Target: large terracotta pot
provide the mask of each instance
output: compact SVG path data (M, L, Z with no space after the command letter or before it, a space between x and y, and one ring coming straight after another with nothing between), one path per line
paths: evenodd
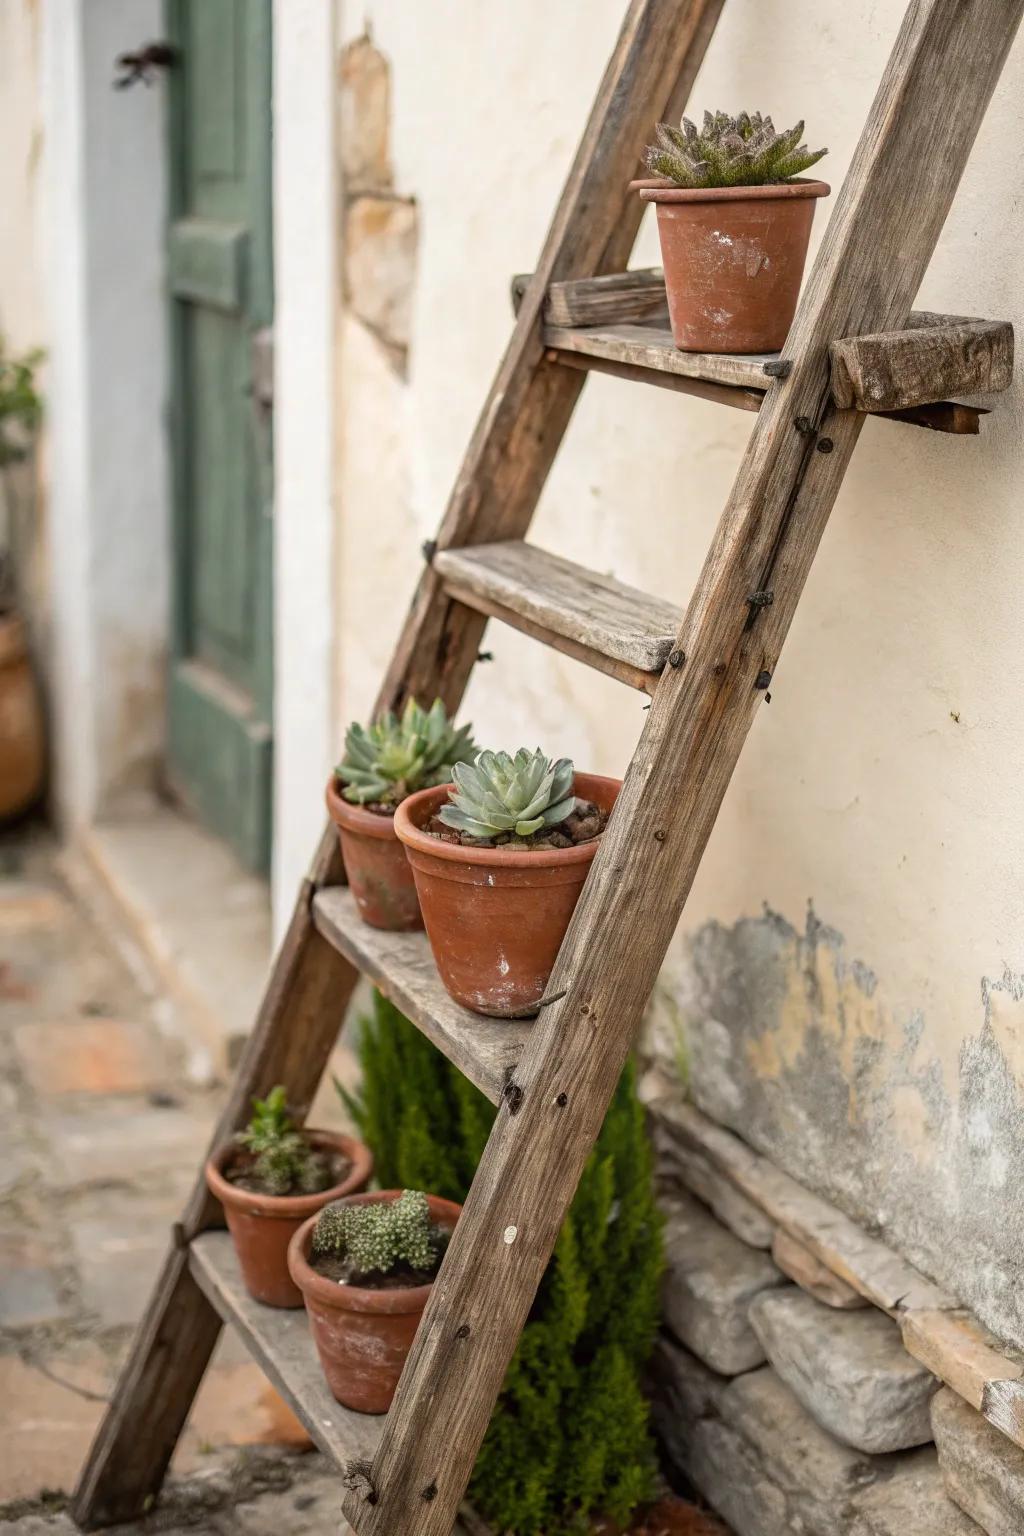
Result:
M816 179L753 187L682 189L649 181L636 184L641 199L656 205L673 340L680 350L710 353L751 354L780 351L783 347L794 316L805 264L816 199L829 194L830 186Z
M458 1002L477 1012L498 1017L525 1016L540 1002L600 839L565 849L514 851L503 848L472 848L441 841L421 830L448 799L451 785L420 791L398 806L394 826L408 853L435 961L444 986ZM610 812L622 784L619 780L577 773L574 780L574 793Z
M326 800L329 813L338 831L348 883L352 890L361 916L368 925L391 931L408 931L422 928L423 924L414 879L403 848L396 835L393 817L374 813L345 800L333 775L327 783Z
M403 1367L432 1288L430 1283L411 1288L375 1289L339 1283L314 1271L308 1260L316 1218L311 1218L293 1235L289 1250L289 1267L293 1280L301 1290L322 1367L333 1397L344 1406L363 1413L382 1414L390 1407ZM453 1230L462 1208L457 1204L428 1194L430 1215L437 1224ZM401 1191L393 1190L353 1195L342 1203L354 1205L398 1200Z
M0 821L17 816L30 808L42 793L45 765L44 723L39 692L29 656L25 627L19 616L0 614Z
M237 1253L246 1287L255 1299L273 1307L294 1308L302 1306L303 1296L289 1274L288 1247L293 1236L307 1219L315 1218L326 1204L364 1188L372 1174L373 1160L369 1147L347 1135L309 1129L304 1133L315 1148L342 1154L350 1161L350 1172L340 1184L316 1194L277 1197L245 1191L224 1177L224 1168L240 1154L238 1148L229 1144L217 1150L206 1163L206 1180L211 1193L221 1202Z

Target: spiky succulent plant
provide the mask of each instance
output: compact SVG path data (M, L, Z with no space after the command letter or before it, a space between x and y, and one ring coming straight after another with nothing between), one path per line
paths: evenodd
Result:
M349 1259L355 1272L388 1274L402 1263L417 1271L429 1271L435 1263L439 1249L438 1239L431 1227L427 1196L419 1191L404 1190L397 1200L348 1206L339 1204L327 1206L319 1216L312 1240L312 1258L327 1256Z
M481 752L473 764L459 763L452 769L456 791L439 813L444 825L479 838L493 839L508 834L520 839L529 838L543 828L555 827L573 812L576 802L572 791L574 771L571 759L563 758L553 762L539 748L532 752L522 747L512 756L505 752Z
M644 160L648 169L684 189L763 185L789 181L819 161L828 150L809 151L801 141L804 129L803 120L784 133L776 132L771 117L743 112L736 116L705 112L702 129L684 117L681 128L659 123L656 128L657 144L649 147Z
M390 711L367 729L357 722L350 725L345 737L345 755L335 774L346 786L343 797L352 803L396 805L413 791L449 782L454 764L472 761L478 749L472 739L472 725L454 728L439 698L427 712L414 699L410 697L400 718Z
M292 1193L317 1193L328 1187L331 1180L331 1171L325 1156L311 1147L302 1132L295 1128L287 1109L284 1086L278 1085L271 1090L266 1099L253 1098L253 1115L247 1127L236 1135L237 1144L253 1155L251 1173L263 1183L270 1194L282 1196Z

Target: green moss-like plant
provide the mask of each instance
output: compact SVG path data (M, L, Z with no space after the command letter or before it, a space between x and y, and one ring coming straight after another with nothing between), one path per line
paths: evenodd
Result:
M630 1066L623 1075L511 1364L474 1473L469 1495L480 1513L503 1536L563 1536L589 1530L592 1517L603 1513L625 1525L633 1508L652 1493L655 1458L639 1379L656 1335L662 1257L661 1224L654 1200L651 1152ZM495 1112L488 1102L394 1007L377 994L373 1018L363 1022L360 1049L364 1075L361 1095L345 1099L372 1151L381 1185L413 1185L464 1200Z
M235 1137L237 1144L252 1155L251 1174L264 1184L270 1194L279 1195L319 1193L330 1186L331 1172L326 1156L311 1147L302 1132L295 1128L288 1112L284 1087L277 1084L264 1100L253 1098L253 1115L247 1127Z
M819 161L827 152L826 148L812 152L800 142L805 128L802 120L785 133L776 132L771 117L743 112L734 117L721 112L705 112L702 129L684 117L681 128L659 123L656 127L657 144L649 146L644 160L649 171L672 181L677 187L689 189L774 184L788 182Z
M439 1242L431 1228L428 1200L424 1192L406 1189L395 1201L345 1206L340 1204L328 1205L320 1215L313 1233L312 1252L313 1259L329 1255L349 1259L358 1276L388 1275L401 1265L426 1273L433 1269L439 1253Z

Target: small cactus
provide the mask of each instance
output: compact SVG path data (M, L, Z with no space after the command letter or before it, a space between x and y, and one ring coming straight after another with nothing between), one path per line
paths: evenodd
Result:
M311 1250L313 1259L329 1256L349 1259L355 1274L388 1274L403 1264L415 1271L427 1272L433 1269L439 1253L438 1239L431 1228L427 1196L419 1191L404 1190L397 1200L356 1205L329 1204L321 1213L314 1231Z
M555 827L573 812L577 803L572 792L574 777L573 763L566 757L553 762L538 748L533 752L521 747L516 754L481 752L473 764L457 764L452 771L456 790L439 814L444 825L482 839L492 839L507 833L525 840L543 828Z
M265 1100L253 1098L253 1115L246 1129L236 1135L236 1143L253 1155L253 1163L249 1172L264 1185L269 1193L280 1196L296 1193L317 1193L329 1187L332 1173L326 1157L312 1148L302 1133L295 1128L287 1110L284 1086L279 1085L272 1089Z
M775 184L792 180L820 160L828 150L809 151L802 141L804 122L781 134L775 130L771 117L743 112L734 118L722 112L705 112L702 129L684 117L681 129L664 123L656 126L657 144L649 147L644 160L649 171L672 181L676 186L687 189Z
M399 719L391 711L367 728L354 722L346 732L344 757L335 774L346 786L343 797L351 803L396 805L416 790L449 782L454 764L472 761L478 749L472 739L472 725L455 728L450 721L439 698L427 712L411 697Z

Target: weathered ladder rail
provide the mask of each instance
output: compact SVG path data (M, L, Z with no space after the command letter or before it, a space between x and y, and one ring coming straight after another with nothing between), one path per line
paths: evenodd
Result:
M772 673L865 415L832 400L832 344L906 329L910 308L1024 7L1024 0L912 0L786 344L789 374L767 378L757 419L697 588L679 625L616 809L559 958L550 991L565 994L530 1027L372 1462L352 1468L344 1511L362 1536L448 1536L521 1327L600 1125L752 719ZM522 540L586 376L546 345L543 311L552 284L622 272L636 236L641 205L624 191L653 118L680 116L724 0L632 0L509 344L473 437L413 603L377 703L381 709L414 694L458 705L478 650L488 611L460 598L442 552ZM188 1245L219 1218L199 1178L76 1493L72 1512L85 1526L139 1515L158 1487L220 1328L219 1287ZM301 1111L308 1107L361 965L404 994L418 1022L457 1058L473 1048L465 1023L440 1005L423 970L398 983L384 957L347 931L343 906L325 901L344 873L329 829L315 856L214 1140L223 1139L242 1123L250 1096L281 1080ZM498 1057L477 1076L497 1096ZM901 262L885 257L898 225ZM240 1303L221 1300L222 1310L239 1319ZM566 646L596 647L562 634ZM771 605L749 600L770 590Z

